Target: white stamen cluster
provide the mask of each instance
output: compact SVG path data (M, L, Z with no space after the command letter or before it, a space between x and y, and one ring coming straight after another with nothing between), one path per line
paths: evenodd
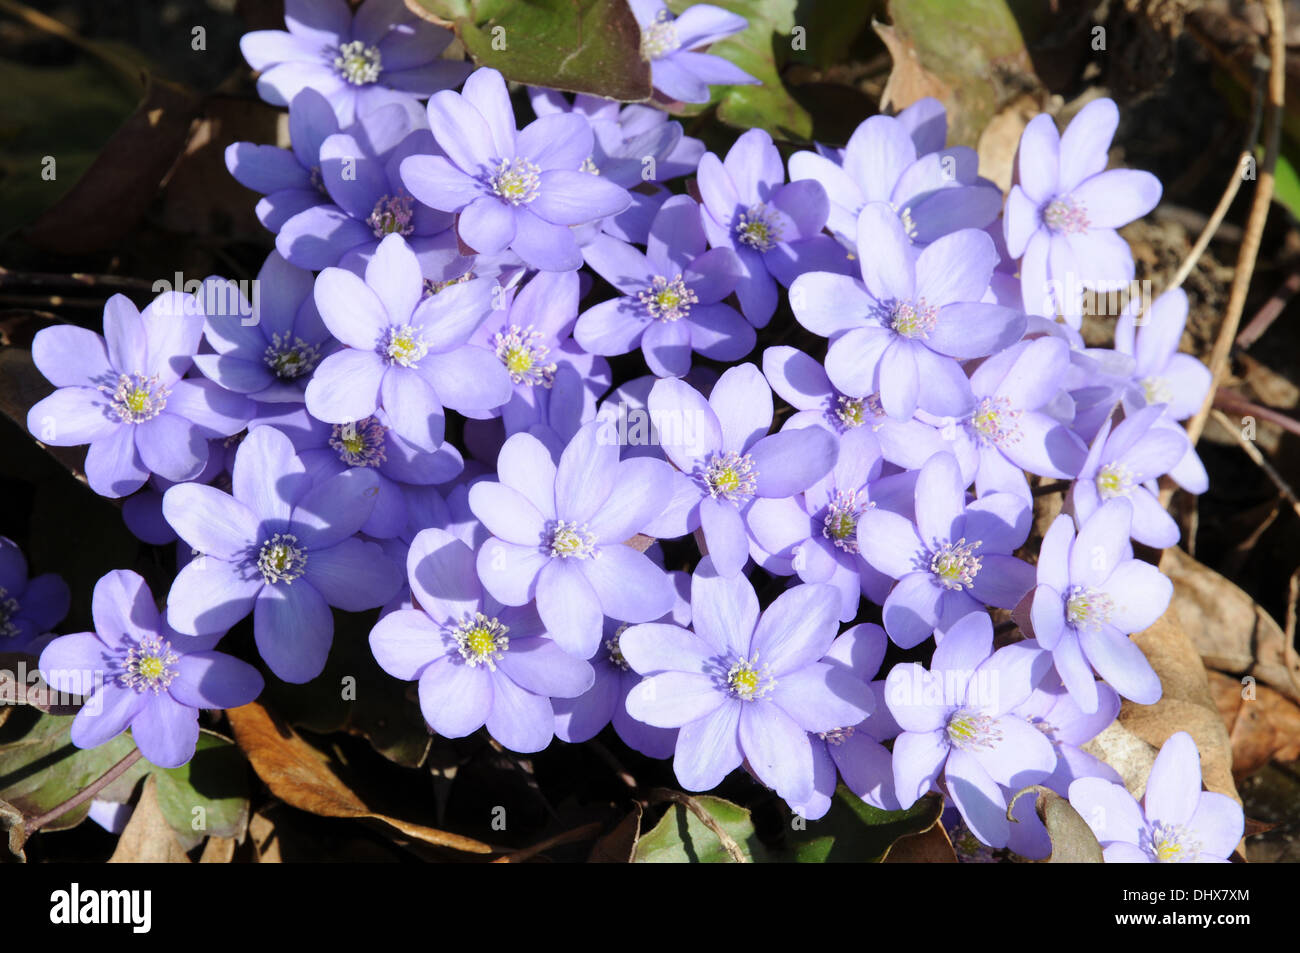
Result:
M427 353L428 346L424 339L422 330L415 325L407 324L399 326L390 326L381 337L378 350L381 356L389 366L394 364L413 369Z
M500 158L498 166L489 181L493 193L512 206L531 203L537 197L540 187L540 168L528 160L517 157L509 160Z
M771 692L775 685L775 679L771 674L770 667L765 664L760 665L759 658L756 653L751 659L741 658L732 664L727 672L727 689L732 696L743 701L751 701L761 699Z
M950 717L946 728L949 741L954 747L969 751L994 748L1004 736L993 718L987 714L974 709L964 708L953 713Z
M19 604L16 598L9 596L7 591L4 587L0 587L0 637L13 637L18 635L20 630L11 620L18 614Z
M387 428L372 416L360 421L334 425L329 442L330 447L337 451L341 460L351 467L377 467L386 460L386 437Z
M1011 446L1019 442L1021 438L1019 420L1023 412L1012 408L1010 398L989 396L982 399L971 419L971 424L982 443L1000 448Z
M545 538L545 543L552 557L585 559L597 557L600 553L596 548L596 537L587 531L586 525L571 521L559 520L551 523L548 527Z
M307 559L307 554L295 535L276 533L262 544L256 564L266 583L271 584L282 582L290 584L304 573Z
M766 252L781 240L782 228L779 219L769 211L763 203L757 203L740 214L735 229L738 241L760 252Z
M982 545L979 539L968 544L964 537L954 542L945 544L933 553L930 563L930 569L945 589L960 591L971 586L982 565L982 558L973 554Z
M352 41L339 46L332 65L347 83L358 86L372 84L378 81L382 72L382 59L379 49L373 46L367 46L363 41Z
M1141 846L1152 860L1159 863L1187 863L1196 862L1203 846L1185 825L1174 825L1157 822L1143 833Z
M825 732L819 732L817 736L829 744L837 746L841 745L851 738L855 732L855 726L845 726Z
M378 200L366 222L370 226L375 237L381 239L390 234L398 234L405 237L414 233L413 214L413 198L403 191L393 196L385 195Z
M1051 231L1063 234L1079 234L1088 232L1089 222L1085 206L1071 195L1056 197L1042 211L1042 221Z
M123 670L119 678L122 685L139 693L149 690L155 695L169 686L176 676L176 664L180 657L172 652L169 642L150 635L130 648L123 663Z
M619 626L612 637L604 641L604 645L608 654L608 658L611 663L622 671L630 671L630 666L620 649L620 640L623 633L630 627L627 623Z
M160 383L158 375L145 376L139 373L129 374L120 374L115 387L110 390L106 385L101 385L98 389L109 396L111 410L118 420L124 423L138 424L156 417L165 408L170 389Z
M749 454L740 454L734 451L729 451L724 454L714 452L703 474L703 483L712 498L720 498L733 502L745 502L755 493L757 475L754 471L754 461Z
M522 328L516 325L511 325L504 330L497 332L494 337L495 353L508 370L513 383L551 388L557 368L557 363L545 361L550 348L541 343L546 336L529 326Z
M478 611L471 616L467 615L451 632L460 655L470 667L485 666L491 671L496 671L496 663L509 647L508 628L495 617L490 618Z
M889 325L898 335L911 339L926 339L936 326L938 308L928 304L924 298L919 298L914 301L895 301L889 313Z
M667 10L661 10L651 24L642 30L640 50L643 60L650 62L677 50L680 46L675 23Z
M320 359L320 351L319 346L309 344L302 339L286 332L282 334L277 332L272 334L271 342L264 352L264 361L279 380L294 380L311 373Z
M660 275L654 276L648 289L638 292L638 299L646 308L651 317L657 320L672 322L688 315L692 304L698 303L698 297L695 292L686 286L682 275L678 274L672 280Z
M1158 376L1148 376L1139 381L1148 404L1153 405L1170 403L1174 398L1166 379Z
M1100 468L1095 479L1097 490L1102 500L1107 500L1118 497L1126 497L1130 495L1136 484L1135 476L1131 469L1121 462L1111 462Z
M857 529L858 521L863 511L871 505L858 502L856 490L836 491L828 505L824 521L823 536L828 539L838 548L848 553L858 554Z
M1075 585L1067 591L1065 608L1067 621L1076 628L1095 629L1109 622L1114 610L1114 603L1112 598L1104 592L1090 587Z

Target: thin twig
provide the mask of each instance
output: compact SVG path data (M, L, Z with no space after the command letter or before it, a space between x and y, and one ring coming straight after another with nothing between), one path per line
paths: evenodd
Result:
M1071 486L1073 485L1071 481L1056 481L1049 483L1040 485L1032 488L1030 493L1034 497L1047 496L1055 493L1068 491Z
M0 305L9 308L38 309L55 308L77 308L99 310L104 306L102 301L82 298L66 298L61 295L27 295L3 293L0 297Z
M75 272L66 274L16 271L0 266L0 288L11 286L43 288L47 287L60 288L101 288L124 290L152 291L154 283L146 279L124 276Z
M1300 501L1290 486L1281 475L1266 459L1255 444L1242 435L1238 426L1221 411L1212 408L1211 415L1225 430L1229 432L1248 457L1267 475L1281 494L1288 500L1296 514L1300 517Z
M1247 349L1263 335L1282 312L1290 300L1296 293L1300 293L1300 269L1291 271L1285 281L1256 313L1239 334L1236 341L1236 346L1241 349Z
M1297 657L1295 642L1297 619L1297 602L1300 597L1300 568L1290 576L1288 605L1286 617L1284 648L1284 661L1290 681L1296 692L1300 696L1300 661Z
M553 847L569 843L578 842L594 837L602 830L604 825L600 822L593 822L575 829L559 834L532 846L515 851L494 859L491 863L517 863L525 861Z
M110 768L99 778L63 802L48 811L29 821L24 822L22 837L23 842L44 825L91 799L101 790L114 781L132 767L142 757L139 748L133 748L130 752Z
M692 797L681 792L666 788L654 788L647 795L652 804L666 801L683 806L689 810L713 833L735 863L745 863L749 862L739 845L703 807Z
M1212 409L1213 395L1226 375L1231 349L1237 334L1274 192L1276 160L1278 156L1285 95L1286 61L1285 20L1281 0L1265 0L1264 5L1270 28L1269 47L1268 117L1264 159L1258 171L1258 179L1232 282L1227 310L1209 362L1213 382L1202 406L1188 424L1187 433L1193 446L1198 440ZM1233 174L1239 177L1242 171L1238 167Z
M1239 416L1251 416L1271 422L1289 432L1300 436L1300 421L1276 409L1255 403L1228 388L1219 388L1214 397L1214 408Z

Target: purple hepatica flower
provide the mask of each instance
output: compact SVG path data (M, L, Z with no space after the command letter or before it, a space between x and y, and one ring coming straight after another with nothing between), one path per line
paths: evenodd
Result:
M555 719L551 697L575 698L591 687L594 677L591 665L562 651L550 638L534 606L505 607L482 588L475 572L475 555L467 545L442 529L426 529L413 541L407 563L410 586L421 608L393 612L383 618L370 633L370 646L380 666L396 678L418 681L420 707L429 726L445 737L464 737L485 724L492 737L511 750L530 753L544 749L554 735Z
M698 51L714 43L746 29L749 22L743 17L711 4L695 4L676 17L661 0L628 0L641 31L641 57L650 64L653 89L669 99L689 103L709 102L711 85L749 85L761 82L724 58Z
M863 281L831 272L802 274L791 286L791 305L798 322L816 334L831 338L826 361L828 378L842 393L859 398L878 393L885 413L897 419L910 419L918 408L940 416L963 416L974 406L970 384L959 362L991 354L1019 340L1026 326L1024 313L983 301L998 257L992 241L984 232L968 228L944 236L916 253L896 215L882 202L865 205L858 219L858 251Z
M1061 339L1047 337L1019 342L985 360L971 375L971 389L978 403L957 432L957 439L970 446L977 457L976 488L981 496L996 491L1014 492L1028 500L1032 498L1024 472L1067 480L1079 472L1087 455L1087 447L1077 435L1045 411L1060 392L1062 379L1069 365L1070 349Z
M265 683L255 668L229 655L211 650L220 636L193 637L177 634L161 617L145 581L135 572L116 570L102 577L94 587L92 609L95 631L58 637L45 648L40 659L41 675L54 690L86 696L86 702L72 723L71 740L81 749L102 745L130 726L135 745L149 762L166 769L181 766L193 756L199 735L198 710L235 708L256 700Z
M1181 428L1157 425L1166 412L1163 404L1143 408L1125 419L1112 430L1109 419L1094 439L1086 459L1069 493L1069 502L1080 521L1086 520L1107 500L1123 498L1132 504L1132 539L1156 549L1176 545L1180 537L1178 525L1158 501L1155 480L1174 468L1185 456L1190 442Z
M366 419L383 407L394 430L417 448L433 453L442 445L445 427L444 404L458 410L487 411L508 402L512 385L506 369L489 350L466 344L472 334L490 313L493 283L483 278L454 283L433 295L424 297L424 283L415 254L400 236L391 235L384 239L365 269L365 281L346 269L328 268L315 280L315 301L326 326L345 347L321 362L306 390L307 410L321 421L344 424Z
M749 544L746 520L754 498L787 498L804 490L832 470L838 455L837 438L820 428L788 429L768 436L774 414L770 390L755 365L745 364L729 368L719 379L707 401L694 389L680 379L661 379L651 391L647 405L662 448L688 480L693 501L688 515L687 530L699 527L716 571L725 576L740 574L749 556Z
M973 149L960 146L920 155L907 125L897 117L873 116L859 124L838 161L813 152L796 152L789 160L791 181L812 180L821 183L831 203L827 226L846 247L853 248L857 245L857 223L860 210L869 202L885 202L896 212L909 239L924 245L961 228L983 229L996 220L1002 204L1001 190L977 177L978 157Z
M100 495L119 498L140 489L151 472L176 482L194 478L208 462L210 440L242 431L252 411L248 400L204 379L183 380L203 334L204 316L199 302L191 295L167 291L140 312L124 294L111 297L104 310L105 337L74 326L57 326L40 330L32 344L32 357L37 367L58 390L30 408L27 427L41 442L56 446L89 445L85 466L88 483Z
M468 74L471 64L438 58L454 37L451 32L421 20L398 0L368 0L352 15L345 0L286 0L286 31L268 30L250 32L241 39L240 49L252 69L262 72L257 84L259 95L270 104L288 105L303 88L315 89L329 100L341 124L350 124L355 118L390 103L401 103L406 110L419 111L419 100L460 83Z
M734 290L741 269L736 256L728 247L708 250L698 204L688 196L676 196L665 202L654 219L645 255L629 244L605 235L598 236L583 249L587 263L624 295L598 304L583 313L574 330L575 341L587 351L610 356L628 353L639 345L650 369L660 377L681 377L690 370L692 350L717 361L734 361L748 354L756 340L755 330L739 313L721 301Z
M652 624L630 627L619 640L623 656L644 679L628 696L627 707L633 718L658 727L680 728L674 758L674 771L683 787L695 791L711 789L744 761L759 780L792 804L807 802L814 790L814 761L808 732L827 732L859 723L871 713L875 699L868 684L845 667L821 661L831 648L838 627L836 595L828 586L803 584L783 592L761 615L753 587L743 575L718 576L707 556L695 571L692 584L693 632L672 625Z
M633 671L620 650L621 637L630 625L606 618L602 646L591 660L595 673L595 682L587 692L577 698L556 700L556 736L567 742L578 743L594 737L611 721L618 736L630 747L649 757L670 758L676 746L677 731L648 725L633 718L626 710L626 697L642 678ZM690 577L682 572L670 573L677 596L672 611L656 621L685 628L690 626Z
M577 94L571 105L559 91L535 88L530 90L530 101L536 114L540 116L573 111L586 116L592 128L595 142L592 159L603 175L612 176L618 184L630 189L639 183L665 181L694 173L706 149L703 141L682 134L681 124L659 109L643 104L623 104L590 95ZM653 166L647 169L644 159L654 158ZM663 132L662 127L676 127L676 131ZM669 140L671 144L666 151L661 147Z
M48 573L29 579L27 562L20 548L10 539L0 536L0 653L17 652L32 652L39 649L43 638L68 614L70 595L66 582L59 575Z
M893 761L895 788L900 806L907 807L932 788L942 771L945 789L976 837L992 847L1006 846L1010 835L1002 786L1017 790L1047 778L1057 765L1056 754L1049 739L1023 718L1010 712L1025 700L1049 667L1046 654L1023 642L992 653L993 625L985 612L970 615L954 626L936 649L928 672L917 663L897 664L886 679L885 700L903 732L894 740Z
M612 379L608 362L583 350L570 337L578 315L580 279L577 272L539 272L518 291L507 290L493 313L475 332L469 341L494 352L509 374L513 387L511 398L499 411L508 433L522 432L547 419L561 367L569 369L593 401L607 390Z
M1116 233L1118 228L1149 213L1161 199L1161 182L1148 172L1118 169L1105 171L1109 147L1118 123L1118 110L1111 99L1098 99L1083 107L1060 136L1050 115L1038 115L1027 125L1021 139L1018 160L1019 182L1008 195L1004 223L1008 254L1019 259L1024 309L1030 313L1054 316L1059 310L1073 327L1081 326L1081 292L1084 287L1110 289L1127 285L1134 277L1134 264L1128 244Z
M1135 301L1116 322L1115 349L1134 358L1134 371L1122 398L1126 413L1132 413L1146 405L1165 404L1165 415L1157 424L1163 426L1186 419L1199 410L1212 383L1209 369L1192 355L1178 352L1187 317L1188 303L1185 291L1176 287L1155 298L1140 324ZM1208 476L1193 446L1189 442L1187 452L1168 475L1191 493L1203 493L1208 487Z
M433 136L427 129L411 129L410 118L392 106L361 119L354 131L338 133L327 138L320 146L320 178L332 202L308 208L284 222L276 238L276 249L294 265L317 270L334 265L353 268L369 259L382 239L392 234L403 236L430 268L461 258L450 233L452 216L417 203L403 185L398 173L401 162L410 155L435 152Z
M788 287L804 271L848 271L848 258L837 242L822 233L830 208L823 186L814 181L786 182L782 160L768 132L755 128L741 135L722 161L712 152L701 158L696 179L703 203L702 221L712 247L734 249L741 264L741 276L735 291L744 315L756 327L762 328L770 321L778 302L777 280Z
M805 583L831 583L840 594L840 622L850 621L856 616L863 593L879 603L885 599L892 580L863 562L858 552L857 527L861 513L876 505L870 484L879 479L883 462L877 440L870 430L856 429L841 435L837 462L831 471L801 494L786 498L754 500L748 515L748 524L755 541L773 556L790 559L794 570Z
M523 605L536 598L538 612L552 638L566 651L580 658L591 658L601 643L603 616L637 623L660 617L672 608L673 592L669 578L642 553L622 543L641 531L665 508L671 493L671 471L664 463L644 457L620 462L616 436L608 426L593 421L578 431L555 463L546 445L530 434L516 434L506 441L497 460L499 482L480 482L470 488L469 501L474 514L495 537L478 551L478 573L487 591L505 605Z
M1037 566L1037 584L1028 607L1019 607L1018 614L1043 648L1051 652L1063 683L1084 712L1095 712L1101 703L1093 673L1094 669L1121 695L1140 704L1154 704L1161 696L1161 682L1141 650L1128 637L1147 628L1166 610L1172 596L1173 584L1152 565L1132 558L1128 537L1132 508L1127 500L1115 499L1102 504L1088 519L1082 521L1076 538L1073 518L1059 515L1043 538Z
M454 446L446 443L434 454L415 447L390 428L385 411L379 410L375 415L356 422L330 425L311 420L312 438L294 440L295 447L312 483L319 483L350 468L368 468L375 473L378 489L373 511L360 530L366 535L378 539L398 536L407 528L408 510L403 488L408 485L422 486L446 482L459 474L463 467L463 458Z
M304 390L319 361L336 347L317 310L313 296L313 274L290 264L276 251L271 252L257 275L258 301L256 310L244 300L235 283L217 278L209 278L204 291L210 301L234 296L238 306L206 317L205 335L214 352L195 355L194 364L206 377L228 390L247 395L251 400L268 403L302 403ZM250 325L243 316L251 313L257 319Z
M923 465L915 485L915 523L896 513L878 507L865 510L858 518L857 539L862 556L875 569L899 581L883 604L883 624L898 646L911 649L933 632L945 639L951 627L966 615L983 612L984 605L1012 609L1033 586L1034 568L1010 554L1027 539L1031 520L1031 506L1019 497L1006 493L991 493L967 505L964 479L952 454L939 453Z
M881 707L873 691L871 716L856 724L810 734L814 765L814 786L812 795L804 803L790 805L796 813L810 821L824 817L832 804L838 777L857 796L872 806L885 810L899 810L893 791L892 755L880 743L873 731ZM888 641L883 629L870 622L853 627L837 637L823 660L826 664L842 669L851 677L865 681L876 673L884 656Z
M225 161L230 174L244 186L263 195L255 207L259 221L272 232L278 232L289 219L300 212L332 201L321 177L319 148L326 139L341 130L331 104L318 91L308 88L298 93L289 105L289 126L291 149L244 141L233 143L225 150Z
M1123 786L1097 778L1080 778L1069 789L1069 801L1091 827L1101 845L1107 863L1227 863L1244 834L1244 817L1241 805L1226 795L1202 790L1200 756L1195 742L1187 732L1180 731L1170 736L1155 759L1140 805Z
M173 487L164 495L164 515L182 539L202 555L180 571L168 596L167 621L182 634L198 634L226 630L252 611L257 648L273 673L287 682L303 683L321 674L334 635L330 605L352 612L382 606L401 586L400 572L375 544L354 537L372 513L378 491L377 476L367 468L352 468L313 486L288 437L269 426L253 428L238 449L233 472L233 497L213 487L190 483Z
M878 396L848 397L834 387L821 364L806 354L792 347L779 346L766 349L763 355L763 372L774 392L798 410L789 419L786 427L818 426L840 436L864 427L876 435L884 460L906 469L917 470L935 453L948 448L937 429L916 419L898 420L885 415Z
M480 254L494 255L508 248L532 268L554 271L574 270L582 264L577 241L569 227L602 219L625 210L632 201L625 188L578 170L592 152L593 134L584 116L573 114L543 116L518 133L504 80L496 70L482 67L465 82L463 95L446 90L430 98L428 113L433 134L445 156L412 156L402 163L401 176L408 190L420 201L433 208L459 213L456 231L463 242Z

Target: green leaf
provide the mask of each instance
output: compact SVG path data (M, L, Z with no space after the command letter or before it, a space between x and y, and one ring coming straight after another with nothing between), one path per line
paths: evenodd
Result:
M829 812L819 820L802 822L803 829L795 828L788 837L788 849L794 862L805 863L848 862L882 862L891 848L901 838L927 831L937 823L943 808L943 798L937 794L926 795L909 808L901 811L885 811L867 804L841 784L837 789Z
M1277 160L1275 171L1275 183L1274 200L1280 204L1295 218L1300 218L1300 176L1297 172L1295 167L1287 157L1280 155ZM1262 161L1262 152L1258 161Z
M194 757L185 765L172 769L155 768L152 772L157 780L157 798L163 815L186 851L191 849L207 836L234 838L242 836L248 819L249 789L246 763L242 754L232 742L215 734L204 732L200 736Z
M114 74L95 59L85 58L65 67L36 67L0 60L0 87L5 90L6 107L0 122L0 178L4 199L0 204L0 234L36 219L41 212L55 204L88 169L107 141L132 111L139 96L115 80Z
M732 863L731 856L708 826L683 804L673 803L670 809L650 832L641 836L635 847L634 862L661 863ZM704 795L694 797L694 801L735 841L746 858L752 861L765 859L765 853L755 834L749 811L724 799Z
M640 30L626 0L408 0L408 5L416 14L453 29L477 64L498 69L507 80L627 101L645 100L651 95L649 64L640 57Z
M38 816L67 800L96 780L134 748L133 740L121 734L95 749L81 749L72 744L69 736L72 718L46 715L26 706L12 714L0 728L0 798L30 818ZM73 827L84 819L89 809L88 801L45 825L42 830L60 830Z
M130 800L142 780L150 774L156 775L159 801L164 815L187 851L207 836L234 837L241 835L247 820L249 788L244 758L233 743L211 732L202 732L192 761L176 769L159 769L142 759L96 794L97 799L121 803ZM79 749L69 740L72 718L45 715L27 707L14 714L0 728L0 799L31 819L51 809L90 785L135 747L132 738L125 733L94 749ZM68 829L83 821L89 809L89 801L43 826L42 830Z
M1052 854L1043 862L1052 863L1104 863L1103 851L1095 835L1087 823L1066 799L1050 789L1041 785L1032 785L1019 790L1011 799L1007 812L1007 818L1014 823L1016 819L1012 813L1019 798L1027 794L1036 795L1035 810L1047 829L1052 845Z
M1037 82L1018 22L1006 0L927 0L923 2L892 0L888 7L893 26L876 25L891 54L894 64L882 98L894 109L906 107L925 95L935 96L947 107L949 119L949 144L974 146L991 118L1003 103Z
M812 116L791 94L782 81L779 71L793 55L792 34L796 24L797 0L711 0L715 4L745 17L750 21L747 29L710 46L706 52L725 58L760 81L763 85L725 86L712 87L713 96L709 105L716 106L718 118L731 125L743 128L763 128L775 138L798 142L807 142L812 134ZM673 0L669 5L677 14L692 5L691 0ZM697 115L709 106L687 106L675 111L685 115Z

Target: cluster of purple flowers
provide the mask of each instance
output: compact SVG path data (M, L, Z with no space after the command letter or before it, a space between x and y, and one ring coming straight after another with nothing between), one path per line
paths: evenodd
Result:
M239 704L258 695L261 675L212 647L250 614L258 653L273 677L305 683L324 669L336 610L383 609L369 639L376 661L395 678L414 682L430 728L453 738L482 728L516 752L590 738L610 723L629 746L672 762L683 787L704 791L741 766L807 818L823 816L839 781L880 809L901 809L940 789L983 843L1044 857L1046 832L1005 818L1010 794L1039 782L1092 803L1118 805L1114 772L1079 748L1116 718L1121 697L1149 705L1161 684L1131 638L1164 612L1172 587L1131 545L1173 546L1179 534L1154 494L1161 475L1200 492L1205 473L1177 422L1195 412L1210 383L1204 367L1177 349L1188 306L1179 290L1132 306L1119 318L1114 349L1085 348L1073 293L1133 278L1132 256L1114 229L1153 208L1161 187L1148 173L1104 169L1118 114L1108 99L1089 104L1060 136L1046 115L1028 125L1010 199L978 175L973 151L946 145L946 115L935 100L864 121L844 148L782 155L766 132L751 129L716 156L658 109L533 90L534 119L520 127L501 74L435 58L448 37L392 0L367 0L352 18L342 0L287 0L287 30L249 34L242 45L265 99L288 107L292 149L240 142L226 153L231 174L262 195L257 214L276 239L251 299L213 277L198 297L166 293L140 312L119 295L104 310L104 335L61 326L37 335L34 360L57 390L30 410L30 431L49 445L89 445L86 474L97 493L148 501L150 540L180 539L180 567L161 615L138 577L114 572L95 589L95 632L55 639L40 658L50 684L73 691L76 671L104 676L72 732L77 744L98 744L129 726L150 760L175 765L193 751L196 709ZM674 19L658 0L634 0L656 91L685 102L706 100L709 85L752 81L703 47L746 27L743 18L701 3ZM1208 855L1228 851L1226 807L1152 775L1148 812L1115 806L1103 830L1111 859L1186 859L1199 824ZM57 622L59 593L13 564L0 581L0 636L26 639ZM1034 565L1019 558L1032 524L1031 477L1071 482ZM755 343L783 305L827 347L817 354ZM668 571L658 544L694 534L700 557L690 573ZM634 352L651 372L613 389L609 358ZM996 643L990 609L1012 610L1024 640ZM912 650L933 639L931 661L883 666L890 645ZM769 590L789 584L763 609L753 582Z

